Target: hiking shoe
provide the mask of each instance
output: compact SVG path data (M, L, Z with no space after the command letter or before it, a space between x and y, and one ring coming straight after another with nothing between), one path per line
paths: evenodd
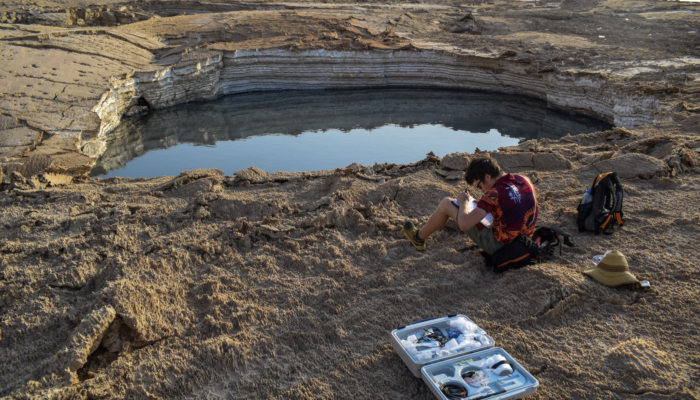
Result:
M417 250L421 251L425 250L426 246L425 240L418 240L415 235L418 233L419 229L413 225L412 221L406 221L404 224L403 232L405 236L413 245Z

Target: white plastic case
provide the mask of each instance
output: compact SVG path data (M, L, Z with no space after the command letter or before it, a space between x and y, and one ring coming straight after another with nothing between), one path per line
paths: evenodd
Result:
M449 400L441 391L441 385L450 384L463 387L467 390L466 400L507 400L518 399L535 393L539 385L539 381L535 378L513 358L501 348L493 348L447 360L425 366L421 370L423 380L429 387L434 396L441 400ZM500 376L494 373L492 369L485 365L485 360L496 354L501 355L512 366L513 372L505 376ZM482 375L477 378L465 380L462 375L469 371L480 371Z
M477 326L478 330L475 332L485 338L486 342L483 346L460 352L442 357L437 357L427 361L419 361L409 352L405 349L401 341L406 339L412 334L422 328L436 327L445 330L449 328L448 322L453 319L462 317L473 323L469 318L461 314L454 314L441 318L431 318L414 322L408 325L399 327L391 332L391 339L393 348L404 362L415 377L421 378L421 370L424 366L433 364L442 361L481 351L493 347L495 342L484 330Z

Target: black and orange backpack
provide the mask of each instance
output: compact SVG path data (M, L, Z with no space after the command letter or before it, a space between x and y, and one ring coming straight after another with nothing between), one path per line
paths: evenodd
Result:
M613 234L613 224L620 226L624 225L622 208L623 202L623 188L615 172L607 172L599 175L595 178L590 189L591 191L592 200L587 203L580 202L577 209L578 210L577 223L579 232L591 231L597 234Z
M494 272L499 273L512 269L516 269L535 264L548 261L555 253L555 248L559 246L559 251L561 256L561 243L571 247L576 247L571 240L571 235L556 227L550 226L538 226L531 238L524 235L517 236L513 241L504 247L496 251L492 256L486 255L486 265L492 267Z

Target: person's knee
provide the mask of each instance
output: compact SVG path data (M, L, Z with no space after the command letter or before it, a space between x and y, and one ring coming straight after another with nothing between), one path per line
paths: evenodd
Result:
M441 208L444 210L448 209L448 207L454 207L454 204L452 203L453 199L446 197L440 202L439 207L440 208Z
M439 213L450 218L454 218L458 209L452 202L454 200L450 198L444 198L440 203L436 210Z

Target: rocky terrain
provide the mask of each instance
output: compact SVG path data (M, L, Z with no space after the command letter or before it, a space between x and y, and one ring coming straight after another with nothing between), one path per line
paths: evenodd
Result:
M457 312L468 315L541 381L535 398L648 398L698 399L700 373L697 245L700 226L700 75L699 4L692 2L620 0L600 1L519 1L315 3L96 2L39 0L0 3L0 205L0 396L11 398L376 398L431 399L433 394L407 370L389 344L389 331L410 321ZM582 192L598 172L618 171L625 186L625 226L609 237L573 232L576 248L566 248L550 262L499 275L492 274L453 223L429 239L427 252L417 253L401 236L403 220L424 221L440 200L465 189L461 174L472 155L460 149L442 159L430 154L410 165L354 165L330 171L269 174L253 167L228 177L218 170L185 171L178 176L149 179L92 179L87 176L123 118L162 107L245 92L287 89L402 86L476 89L531 96L546 101L549 107L593 116L615 125L614 129L553 140L533 140L489 154L508 171L528 174L537 188L542 222L574 231L575 209ZM650 292L602 286L581 274L592 256L614 248L624 253L635 276L652 282Z

